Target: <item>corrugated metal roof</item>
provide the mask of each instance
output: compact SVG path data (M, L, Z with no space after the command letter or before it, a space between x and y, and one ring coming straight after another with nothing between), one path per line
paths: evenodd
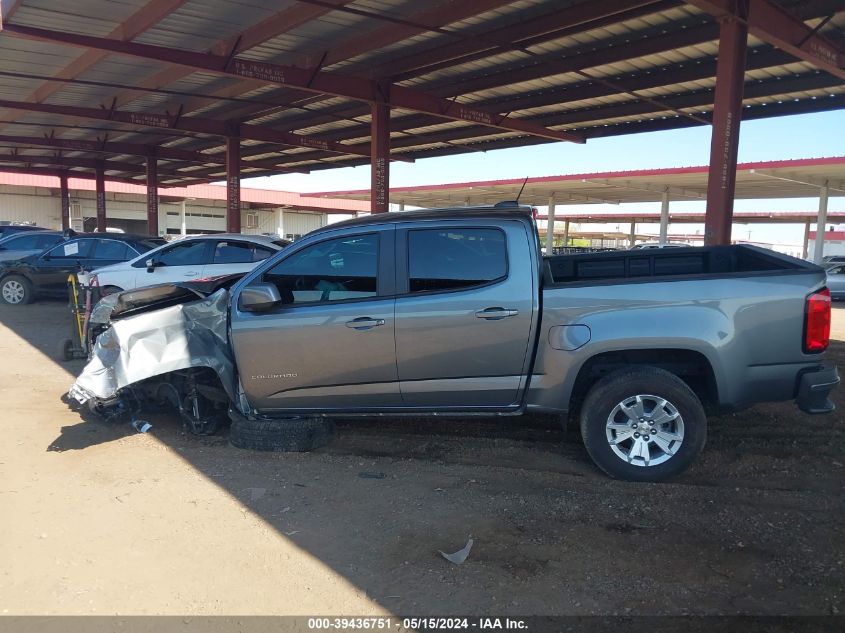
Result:
M389 80L432 94L589 138L696 124L678 112L707 118L712 109L718 25L710 15L676 0L662 0L567 26L550 24L573 7L593 10L601 3L582 0L480 0L472 5L420 3L415 0L327 0L323 2L207 0L81 0L59 5L48 0L21 0L6 23L105 37L132 31L131 41L190 51L237 52L238 57ZM31 40L0 32L0 99L11 101L35 100L54 105L117 108L122 111L234 120L361 147L369 142L369 105L342 97L328 96L156 61ZM845 88L841 81L750 36L745 117L750 118L845 107ZM7 109L0 111L0 135L41 136L53 125L59 138L116 140L221 153L221 137L129 124ZM414 158L545 142L524 134L394 109L392 116L394 154ZM277 160L279 165L317 169L362 163L362 157L308 148L244 141L244 156ZM819 32L842 46L845 8L838 0L782 0L781 5L805 18L810 27L832 13ZM187 173L201 169L199 163L170 162ZM94 158L105 154L75 151L64 155ZM120 154L122 162L143 163L142 158ZM516 40L505 29L523 29ZM68 82L45 81L61 74ZM143 180L141 171L124 175ZM54 151L43 149L45 161Z

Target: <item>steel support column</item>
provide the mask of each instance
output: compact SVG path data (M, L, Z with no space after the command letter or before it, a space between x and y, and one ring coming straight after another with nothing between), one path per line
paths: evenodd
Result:
M106 209L105 178L104 169L101 164L96 170L96 230L99 232L106 232Z
M569 240L570 220L566 219L564 223L564 227L563 244L564 247L568 246Z
M63 172L59 175L60 189L61 220L62 230L70 229L70 203L68 181L68 176L66 172Z
M664 191L662 195L661 202L660 228L659 235L659 241L660 245L666 245L668 238L669 210L670 197L668 191Z
M371 108L372 118L371 127L371 213L379 213L388 211L389 200L390 140L390 109L385 103L372 103Z
M629 247L634 247L636 240L636 225L635 221L630 223L629 242Z
M235 136L228 136L226 142L226 162L227 184L227 205L226 220L227 232L234 233L241 233L241 227L240 170L240 139Z
M712 130L705 224L705 244L730 244L731 230L736 179L736 168L746 60L748 0L737 0L735 14L721 20Z
M553 192L549 197L548 203L547 220L546 251L550 256L553 252L554 244L554 238L555 218L556 208L555 195Z
M823 260L825 236L827 220L829 191L829 187L827 183L821 187L819 201L819 208L813 260L815 264L821 264Z
M808 255L809 238L810 234L811 225L811 221L807 220L805 223L803 240L802 251L802 259L807 259Z
M149 235L158 236L159 232L158 221L159 204L158 193L158 171L157 158L153 156L148 156L146 163L147 209L147 231Z

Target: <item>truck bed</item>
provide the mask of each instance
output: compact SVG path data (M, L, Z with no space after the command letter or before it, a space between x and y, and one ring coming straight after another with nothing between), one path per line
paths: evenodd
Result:
M623 279L638 281L661 280L742 276L794 273L805 273L816 269L816 265L785 255L750 245L719 246L619 251L582 254L548 256L543 259L545 287L619 281Z

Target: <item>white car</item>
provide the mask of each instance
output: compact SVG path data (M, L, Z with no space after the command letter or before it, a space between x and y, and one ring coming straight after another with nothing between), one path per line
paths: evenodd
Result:
M259 263L287 245L288 241L268 236L236 234L208 234L190 236L169 243L149 251L129 261L107 266L93 271L104 294L108 294L157 284L191 280L213 276L248 272Z

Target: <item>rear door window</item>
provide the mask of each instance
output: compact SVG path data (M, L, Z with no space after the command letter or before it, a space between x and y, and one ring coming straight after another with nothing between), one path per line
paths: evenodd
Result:
M464 289L484 285L507 277L507 254L504 231L492 228L457 228L453 229L430 229L412 230L408 232L409 292L414 293Z

